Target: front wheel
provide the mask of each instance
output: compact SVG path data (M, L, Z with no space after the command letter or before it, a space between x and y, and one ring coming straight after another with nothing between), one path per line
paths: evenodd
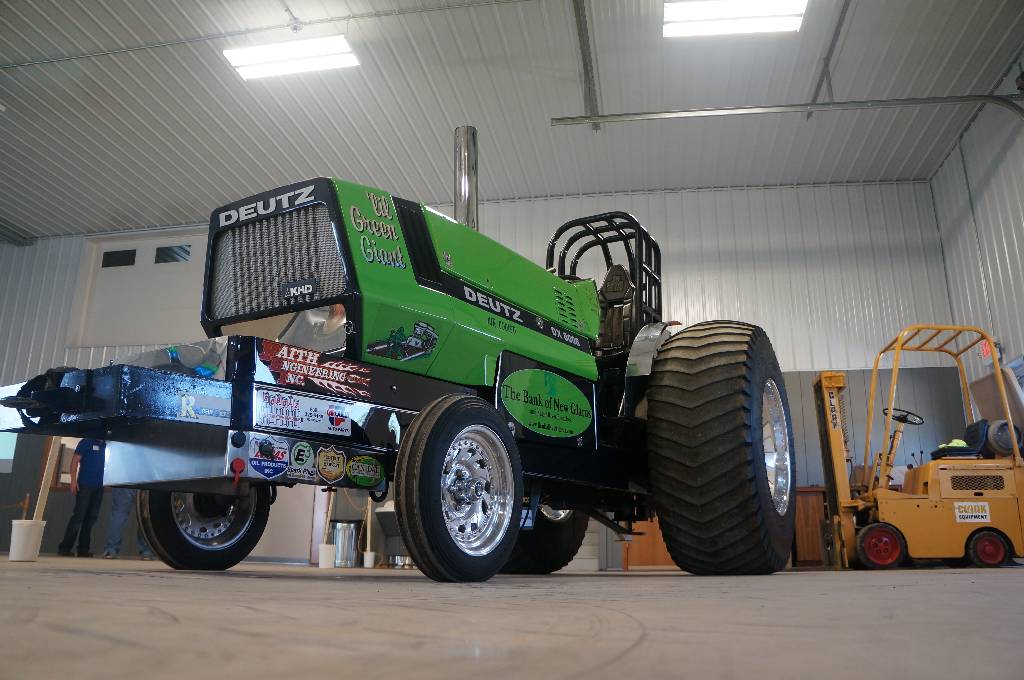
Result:
M268 520L271 501L270 490L266 485L250 487L249 493L241 496L156 490L139 492L137 509L139 526L152 549L164 562L175 569L196 570L224 570L234 566L250 554L262 536Z
M395 471L395 493L396 513L403 539L416 565L431 579L444 582L485 581L495 574L507 561L518 535L523 493L522 471L517 446L506 424L495 409L482 399L464 395L450 395L435 400L420 412L401 440Z

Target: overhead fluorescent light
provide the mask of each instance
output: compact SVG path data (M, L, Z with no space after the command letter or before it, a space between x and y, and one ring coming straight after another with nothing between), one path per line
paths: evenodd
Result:
M244 80L289 74L357 66L359 62L343 34L318 38L288 41L252 47L223 50L224 56Z
M679 2L666 2L664 6L664 16L663 37L681 37L731 34L799 31L808 0L691 0Z

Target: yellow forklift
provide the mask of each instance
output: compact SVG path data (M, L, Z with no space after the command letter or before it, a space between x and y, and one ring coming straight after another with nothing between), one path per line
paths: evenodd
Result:
M916 559L942 559L952 566L998 567L1024 554L1024 497L1018 496L1018 489L1024 490L1024 465L1020 449L1020 431L1014 427L1003 374L996 351L992 352L994 396L996 420L977 418L962 358L985 341L994 350L995 345L987 333L975 327L920 324L908 326L880 351L874 361L868 395L863 465L855 465L847 447L848 438L843 405L846 373L829 371L820 373L815 384L824 464L828 526L826 535L835 569L855 563L870 569L893 568ZM915 413L895 406L901 358L905 352L938 352L953 357L958 368L967 427L961 446L943 446L932 452L930 460L907 470L901 490L890 489L892 467L905 427L921 425L925 421ZM871 456L871 433L880 362L891 353L893 363L887 405L883 410L885 450Z

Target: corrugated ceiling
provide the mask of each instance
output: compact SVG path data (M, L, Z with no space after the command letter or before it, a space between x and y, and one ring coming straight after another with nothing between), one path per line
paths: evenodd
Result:
M221 49L288 38L288 29L0 71L0 220L32 236L93 232L202 221L218 204L299 178L328 174L378 186L427 203L448 202L451 194L451 128L472 123L480 130L482 200L711 186L748 186L913 179L931 177L975 108L939 108L769 116L608 124L596 133L588 127L550 127L550 117L583 113L577 46L570 0L450 1L448 10L402 13L446 5L439 0L287 0L300 20L371 13L400 12L306 27L303 37L345 31L362 64L359 68L245 82L226 64ZM838 0L812 0L800 33L663 40L660 0L590 0L590 10L602 112L799 102L809 100L842 3ZM1022 45L1024 3L1017 1L853 0L833 61L835 96L841 99L987 93ZM224 0L199 3L159 0L7 0L0 4L0 61L5 64L87 53L286 23L282 0Z

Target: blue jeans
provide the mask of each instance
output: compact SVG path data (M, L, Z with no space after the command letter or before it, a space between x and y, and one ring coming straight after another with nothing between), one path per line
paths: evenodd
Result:
M78 546L77 552L81 555L89 554L92 528L98 516L103 498L103 487L92 487L80 486L75 496L75 501L72 515L68 523L64 537L58 548L59 552L63 554L71 554L77 538Z
M111 494L112 504L110 519L108 526L106 543L104 547L104 553L119 554L122 541L124 527L135 506L135 501L137 493L136 489L118 488L114 487ZM148 545L140 528L137 529L137 541L140 555L152 555L152 551Z

